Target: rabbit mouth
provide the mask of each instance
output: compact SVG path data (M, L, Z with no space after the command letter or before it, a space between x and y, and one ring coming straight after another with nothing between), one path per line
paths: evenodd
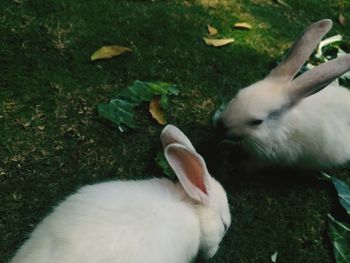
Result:
M233 142L235 142L239 143L245 140L245 138L243 136L239 135L228 135L230 136L226 136L226 138Z
M225 137L231 141L236 142L240 142L244 140L245 138L245 136L244 135L235 133L229 130L228 130L225 135Z
M237 145L247 151L253 153L258 153L262 155L265 155L267 151L266 150L265 145L259 140L255 138L249 136L238 134L228 131L225 136L226 138L225 142L229 142L229 143Z
M245 149L250 152L257 153L257 152L263 155L266 155L266 150L264 144L262 143L258 140L251 138L244 138L240 143L244 149Z

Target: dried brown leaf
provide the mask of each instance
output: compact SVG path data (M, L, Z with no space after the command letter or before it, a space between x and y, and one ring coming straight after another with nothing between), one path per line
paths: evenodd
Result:
M234 28L241 29L252 29L252 27L249 23L243 22L239 22L241 23L236 23L234 24Z
M163 113L160 107L160 98L161 97L157 96L153 98L150 103L149 110L152 116L159 124L164 125L167 123L163 115Z
M339 13L338 20L341 25L345 26L346 22L346 18L341 14L343 13Z
M275 0L276 3L283 6L284 6L289 8L292 7L283 0Z
M26 122L21 125L25 128L28 128L29 127L31 123L30 122Z
M91 57L91 61L93 61L103 59L107 59L118 56L126 52L130 52L133 51L129 48L121 46L115 45L111 45L113 46L104 46L99 49L92 54Z
M207 25L209 36L213 36L217 34L218 34L218 30L215 28L209 25Z
M210 46L219 47L227 45L235 41L234 40L233 38L225 39L211 39L203 37L204 42L208 45Z

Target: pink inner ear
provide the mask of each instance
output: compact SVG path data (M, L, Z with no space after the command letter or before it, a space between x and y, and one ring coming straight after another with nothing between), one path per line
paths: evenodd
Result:
M194 173L193 177L189 177L190 181L195 185L203 192L206 194L207 194L207 191L203 181L203 175L198 173Z
M206 194L207 194L207 192L206 188L204 184L203 177L203 170L198 161L195 161L195 164L193 164L192 171L192 173L190 173L189 180L195 185L203 192Z
M180 150L181 151L177 151L177 155L180 161L180 163L184 164L183 167L185 174L190 181L194 185L198 188L204 193L207 194L207 190L205 185L204 182L204 171L202 166L199 160L196 159L193 155L183 154L181 153L184 153Z

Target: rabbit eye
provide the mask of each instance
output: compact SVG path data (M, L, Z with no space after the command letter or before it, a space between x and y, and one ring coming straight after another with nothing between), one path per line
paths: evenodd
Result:
M254 126L258 126L263 123L263 120L259 119L254 119L250 121L249 120L249 125Z

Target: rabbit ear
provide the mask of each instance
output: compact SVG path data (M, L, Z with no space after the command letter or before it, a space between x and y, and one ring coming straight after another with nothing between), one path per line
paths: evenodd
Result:
M191 198L204 204L207 204L208 200L208 191L207 187L209 178L210 176L207 170L206 165L202 157L197 153L189 149L178 143L174 143L167 146L165 150L165 155L168 162L177 176L181 184L186 192Z
M190 141L182 131L175 126L173 125L167 125L162 131L160 136L162 141L163 149L165 149L169 144L176 143L180 144L184 146L193 151L195 151L195 150L191 142Z
M291 85L289 89L289 92L294 101L299 100L306 97L311 95L323 89L335 79L346 72L350 69L350 55L345 55L338 58L328 62L322 64L308 71L291 82Z
M328 19L324 19L312 24L308 27L306 29L302 35L293 45L289 51L288 55L278 66L271 71L268 77L277 78L283 81L289 81L293 79L296 74L311 54L321 40L324 35L331 29L332 25L332 21Z

